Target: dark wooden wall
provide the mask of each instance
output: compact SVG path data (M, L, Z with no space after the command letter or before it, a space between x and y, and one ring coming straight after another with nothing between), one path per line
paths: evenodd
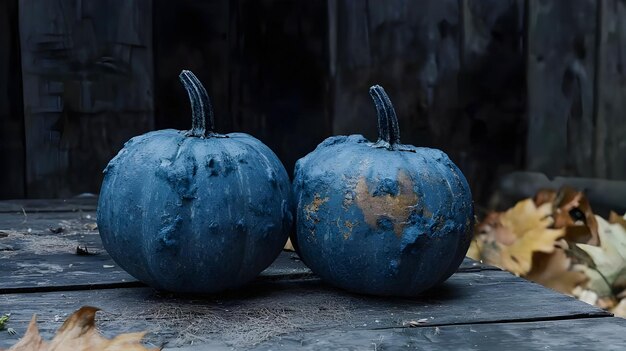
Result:
M497 178L511 171L526 169L562 175L626 179L626 145L624 51L626 44L626 0L466 0L415 1L403 0L206 0L202 1L128 0L19 0L4 0L0 6L0 38L0 160L13 170L0 176L0 197L59 197L99 191L101 170L129 137L157 128L188 129L190 113L186 95L176 78L182 68L192 69L206 85L213 101L218 132L242 131L253 134L274 149L290 172L296 160L314 148L323 138L335 134L361 133L375 140L375 112L367 91L375 82L384 86L397 107L404 143L442 148L458 164L468 178L478 201L486 200Z
M326 17L326 5L325 1L261 0L240 0L232 10L231 60L230 105L234 129L252 134L264 142L277 153L290 174L297 160L315 148L317 144L332 133L327 100L328 80L327 42L328 32Z
M331 59L333 126L334 133L363 133L370 138L375 138L376 121L372 116L372 104L367 92L368 87L376 83L383 85L391 96L399 116L403 143L435 147L445 150L461 168L470 181L476 198L485 198L491 190L491 185L498 176L506 172L523 167L525 118L524 113L525 95L523 35L523 2L518 0L374 1L330 0L329 4Z
M25 132L26 192L29 197L67 197L79 193L97 191L103 167L130 137L153 129L153 112L152 21L151 0L20 0L19 5L19 28L21 47Z
M25 196L25 164L24 141L24 118L22 106L21 91L22 84L20 58L20 49L18 33L18 10L17 1L0 0L0 162L2 166L0 172L0 198L20 198Z

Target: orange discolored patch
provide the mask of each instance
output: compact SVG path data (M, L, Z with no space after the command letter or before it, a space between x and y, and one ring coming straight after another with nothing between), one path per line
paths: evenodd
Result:
M361 177L358 182L356 188L356 196L355 201L357 205L363 212L366 223L376 229L378 219L382 216L389 218L393 224L394 233L399 237L401 236L411 211L412 207L416 205L418 198L413 189L413 182L406 172L399 170L397 178L399 189L398 195L394 196L387 194L380 196L373 196L370 192L365 178Z
M341 226L341 220L337 218L337 223L336 221L337 226L342 234L344 239L345 240L349 239L352 234L353 228L359 223L357 222L352 222L348 220L343 221L345 222Z
M319 194L315 193L313 201L304 207L305 216L308 221L312 221L319 222L319 218L318 220L314 215L319 211L320 206L329 201L329 197L321 198Z

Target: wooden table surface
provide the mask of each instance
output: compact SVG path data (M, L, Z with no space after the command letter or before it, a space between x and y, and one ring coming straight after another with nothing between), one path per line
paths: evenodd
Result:
M103 249L95 223L95 199L25 200L0 202L0 314L12 313L8 325L18 332L17 337L0 330L0 349L13 345L24 332L32 315L38 314L39 327L45 338L51 338L67 316L84 304L102 308L97 320L99 329L108 337L123 332L148 330L147 343L168 349L189 350L220 350L243 349L268 350L316 350L320 349L365 350L412 349L429 350L518 350L539 349L626 350L626 321L599 309L494 268L467 259L455 274L443 285L415 299L379 298L348 293L324 284L293 253L285 252L254 282L238 290L212 296L184 296L156 291L135 280L116 265ZM86 247L91 255L77 255L77 246Z

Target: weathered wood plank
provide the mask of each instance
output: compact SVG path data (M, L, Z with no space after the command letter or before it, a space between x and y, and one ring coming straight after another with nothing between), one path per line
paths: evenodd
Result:
M24 125L22 99L22 83L19 47L19 35L17 19L18 9L18 0L0 1L0 49L0 97L0 162L3 166L3 170L0 174L0 199L13 198L21 198L25 196Z
M119 1L89 1L66 0L52 2L43 0L20 0L19 16L22 62L26 141L26 184L28 197L48 197L71 196L85 192L98 192L102 178L101 170L130 137L153 128L152 30L151 1L145 0Z
M97 197L93 196L89 196L87 197L78 197L66 199L21 199L0 201L0 213L25 213L27 214L33 212L66 212L89 211L95 211L97 207Z
M330 116L327 106L328 73L327 46L328 27L325 19L327 11L326 3L321 1L264 0L240 0L231 2L231 28L229 34L231 53L230 107L234 130L248 133L259 139L276 152L290 175L297 160L312 150L325 138L331 135Z
M461 67L459 81L459 114L463 117L458 120L459 125L455 127L459 135L454 136L458 150L454 150L460 167L470 183L473 196L478 202L485 203L493 191L493 185L500 176L512 170L523 169L525 148L525 108L526 102L525 57L523 41L524 21L524 0L461 0L462 19L460 47L460 55Z
M622 180L626 179L626 125L625 121L626 105L626 3L622 0L604 0L598 2L600 9L599 21L600 25L599 31L600 35L598 46L596 88L597 107L595 125L594 165L596 176Z
M136 279L130 276L113 261L104 249L95 222L95 212L48 212L50 213L12 214L0 214L0 230L3 234L0 238L0 293L38 290L61 290L135 283ZM94 255L76 255L79 246Z
M460 351L465 350L563 350L569 349L588 350L624 350L623 336L626 331L626 320L619 318L588 318L586 319L550 321L539 322L450 326L433 327L427 324L423 327L385 330L324 330L308 333L294 333L287 336L278 337L252 348L254 350L287 350L291 349L306 350L334 349L347 350L388 350L393 349L446 350Z
M137 286L137 281L117 265L104 250L96 225L96 217L94 212L85 211L71 212L59 212L52 211L29 213L25 217L22 212L12 213L0 213L0 274L3 278L0 284L0 294L33 291L53 291L92 288L109 288L113 286ZM261 273L259 279L279 280L313 276L311 272L297 257L294 253L283 252L270 267ZM472 272L497 269L466 259L460 268L459 272ZM85 248L93 255L77 255L77 246Z
M365 1L329 0L329 22L333 31L329 40L331 59L333 134L362 134L371 140L377 140L375 111L368 93L369 86L378 83L385 88L393 102L400 121L402 141L413 145L444 145L448 149L453 148L455 136L461 137L467 131L460 129L458 107L459 41L460 34L459 17L459 4L458 0L432 1L389 1L371 0Z
M33 213L24 217L22 213L0 214L0 274L3 278L0 284L0 294L27 291L52 291L91 288L105 288L122 285L137 285L136 279L129 275L114 262L104 249L95 223L96 217L94 212L81 212L72 213L62 212ZM269 267L262 273L260 279L290 279L311 276L310 270L292 254L285 252ZM93 255L77 255L77 246L85 248ZM469 265L468 269L479 269Z
M172 346L205 340L220 342L232 347L247 348L270 337L298 331L303 332L340 327L344 330L361 330L398 328L409 322L426 318L428 325L442 325L571 318L609 315L599 309L504 272L490 271L478 273L456 274L439 289L419 298L411 299L378 298L352 294L331 288L316 280L271 281L257 282L235 292L205 297L180 296L158 293L148 288L139 288L0 295L0 311L13 313L10 326L23 333L33 313L38 313L40 329L47 338L60 326L64 317L86 303L103 308L107 312L100 316L99 326L107 335L134 330L150 329L149 341L157 345L168 340ZM15 340L1 339L0 347L8 346Z
M558 175L590 177L597 176L593 166L594 152L594 88L596 57L595 53L597 24L596 17L597 1L589 0L555 1L528 0L527 68L528 123L527 146L527 170L540 171L552 176Z
M154 32L155 90L155 121L156 129L173 128L187 131L191 126L191 110L189 100L178 78L181 69L188 69L194 72L203 83L209 94L215 114L217 131L221 133L232 132L232 119L230 115L229 96L230 62L229 1L218 0L202 1L186 0L173 2L165 0L156 0L153 6L155 26Z

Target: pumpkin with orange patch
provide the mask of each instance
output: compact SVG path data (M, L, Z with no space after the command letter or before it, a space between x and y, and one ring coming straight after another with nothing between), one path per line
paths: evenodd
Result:
M303 260L311 269L329 283L354 292L378 295L414 296L444 281L459 267L470 244L473 222L473 207L470 189L464 176L443 151L401 144L397 118L391 102L382 87L374 86L369 90L378 111L379 141L371 142L360 135L336 136L326 139L312 152L297 162L294 179L294 192L297 204L297 231L292 241Z

